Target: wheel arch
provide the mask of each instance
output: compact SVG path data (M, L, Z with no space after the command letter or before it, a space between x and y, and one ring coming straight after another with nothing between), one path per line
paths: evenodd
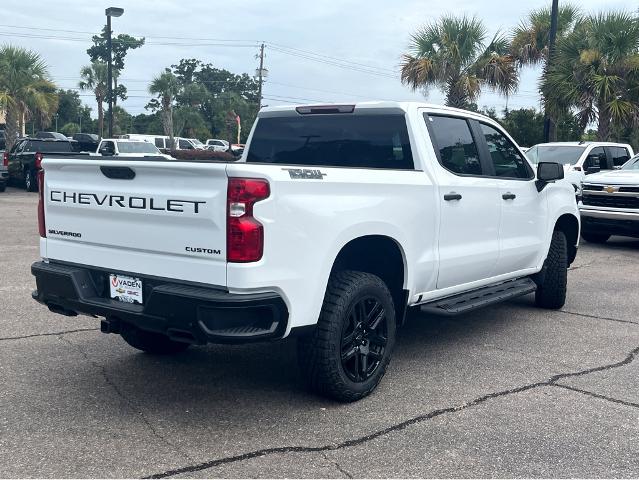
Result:
M561 231L566 235L568 250L568 265L572 264L576 257L579 235L579 220L572 214L567 213L562 215L556 220L553 231Z
M340 270L355 270L370 273L381 278L390 290L396 310L396 319L398 326L403 323L407 307L409 293L407 287L407 265L405 252L398 241L389 236L381 234L369 234L352 239L342 246L334 260L330 274Z

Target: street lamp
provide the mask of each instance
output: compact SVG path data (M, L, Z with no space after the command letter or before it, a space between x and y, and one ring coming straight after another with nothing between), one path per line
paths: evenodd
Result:
M112 44L111 17L119 17L123 15L125 9L117 7L110 7L104 10L107 18L107 38L108 60L108 70L107 74L108 92L108 114L109 118L108 127L108 134L109 138L113 138L113 103L112 80Z

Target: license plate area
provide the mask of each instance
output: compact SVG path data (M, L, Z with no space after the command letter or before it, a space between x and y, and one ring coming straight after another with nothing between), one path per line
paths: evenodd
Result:
M126 303L143 305L143 283L141 279L134 277L116 274L109 274L109 278L110 298Z

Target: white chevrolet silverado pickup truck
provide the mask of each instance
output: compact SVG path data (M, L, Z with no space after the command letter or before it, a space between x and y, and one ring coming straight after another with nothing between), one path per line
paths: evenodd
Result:
M192 344L245 342L298 336L300 367L312 390L341 401L353 401L370 393L379 383L390 361L397 328L403 323L407 307L420 306L426 311L450 316L535 291L537 306L556 309L564 306L568 268L577 252L580 225L573 187L562 182L563 166L553 162L539 162L536 173L512 138L493 120L471 112L417 103L372 102L355 104L264 108L259 114L241 161L228 163L148 160L136 158L44 160L38 211L42 261L31 266L38 287L32 296L52 311L65 315L87 314L102 317L102 332L120 334L131 346L150 353L176 353Z
M590 175L582 186L582 200L579 207L583 227L581 235L586 241L597 243L604 243L613 235L629 236L639 238L639 155L636 155L622 166L621 169Z

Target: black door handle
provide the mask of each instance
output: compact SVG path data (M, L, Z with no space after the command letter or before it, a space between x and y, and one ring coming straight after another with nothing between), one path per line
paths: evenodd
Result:
M516 195L512 193L508 192L504 194L503 193L502 198L505 200L514 200L516 197Z
M444 200L447 201L460 200L462 199L462 195L454 192L449 193L444 195Z

